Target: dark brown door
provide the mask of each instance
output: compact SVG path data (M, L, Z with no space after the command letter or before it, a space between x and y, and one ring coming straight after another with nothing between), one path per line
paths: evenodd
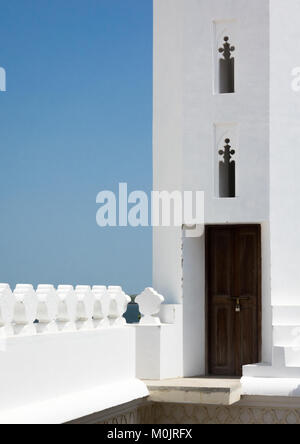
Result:
M260 361L261 336L261 233L260 226L254 225L240 226L211 226L206 228L206 259L207 313L207 339L208 373L212 375L233 376L241 376L243 365L256 363Z

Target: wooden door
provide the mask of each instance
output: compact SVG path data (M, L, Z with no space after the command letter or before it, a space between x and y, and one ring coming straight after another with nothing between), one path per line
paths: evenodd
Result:
M208 373L212 375L233 376L241 376L243 365L256 363L260 361L261 336L261 235L260 226L254 225L240 226L211 226L206 228L206 277L207 299L207 361Z

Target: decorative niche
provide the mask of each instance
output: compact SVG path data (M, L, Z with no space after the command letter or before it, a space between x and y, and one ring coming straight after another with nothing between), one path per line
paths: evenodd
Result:
M216 124L215 127L215 196L218 198L233 198L237 197L237 182L236 184L238 162L237 129L237 124Z
M214 45L215 75L214 88L216 94L228 94L235 93L236 89L235 87L236 79L236 46L237 42L236 31L236 20L228 20L226 21L218 21L214 22L215 45Z

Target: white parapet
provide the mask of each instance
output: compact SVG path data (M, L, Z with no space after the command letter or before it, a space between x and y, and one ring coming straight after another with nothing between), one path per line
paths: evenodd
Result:
M56 321L58 313L58 307L59 301L58 296L55 289L53 285L39 285L36 291L37 303L37 319L38 323L36 324L37 332L40 333L55 333L58 331L58 327Z
M140 312L142 316L140 323L136 325L136 332L137 376L142 379L153 380L158 380L183 377L183 332L182 328L183 316L182 305L175 305L163 304L165 298L152 288L147 288L134 300L138 303Z
M92 330L94 327L93 321L94 307L95 298L90 286L83 286L78 285L75 290L76 304L76 325L78 329L88 330Z
M29 284L18 284L15 289L13 294L14 300L14 314L13 318L14 326L14 330L15 334L24 335L32 335L36 333L34 323L37 317L37 300L35 292L33 286Z
M58 327L60 331L76 331L76 326L75 322L77 317L77 302L74 294L74 290L73 286L69 285L60 285L57 290L57 294L59 299L57 321Z
M183 377L183 352L182 345L183 341L182 322L183 311L182 310L182 305L167 305L161 305L160 313L161 323L154 325L136 324L136 343L137 377L142 379L155 380L169 379L174 378Z
M106 286L94 286L92 290L95 299L94 304L94 308L93 319L95 328L104 328L110 325L108 317L110 312L110 297Z
M127 307L131 299L128 295L127 296L120 286L108 286L108 294L110 298L110 306L109 315L110 321L112 326L117 326L115 327L121 326L126 324L126 320L123 316L127 310Z
M51 285L38 285L36 292L32 285L18 284L13 294L8 284L0 284L0 366L1 370L0 387L0 423L26 424L47 423L53 424L71 421L148 396L148 391L144 383L136 379L136 332L134 327L127 325L124 316L130 299L123 291L121 287L110 287L96 286L92 289L88 286L80 286L60 285L57 290Z
M11 289L8 284L0 284L0 336L13 335L13 330L12 326L14 314L14 302Z
M139 305L139 309L142 316L141 323L143 325L160 325L161 323L160 319L158 315L160 311L161 305L164 301L164 297L157 292L152 288L146 288L140 295L136 297L135 301Z
M36 292L31 284L18 284L12 294L9 284L0 284L0 336L25 335L30 335L46 333L69 332L74 332L78 330L91 330L113 326L117 327L126 325L126 320L124 316L131 298L118 286L99 286L77 285L75 289L72 285L58 285L57 291L52 284L43 284L37 286Z

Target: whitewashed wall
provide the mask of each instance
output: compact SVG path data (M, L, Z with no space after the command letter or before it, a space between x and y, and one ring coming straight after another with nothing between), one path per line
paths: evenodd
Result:
M269 361L271 357L271 337L272 333L270 295L270 252L268 224L269 220L269 113L270 109L269 96L270 84L269 43L270 13L268 0L154 0L154 188L161 190L205 190L205 224L246 223L263 224L263 230L263 359ZM166 303L183 303L183 349L184 375L190 376L205 372L205 318L204 239L185 239L182 255L182 234L179 229L154 229L154 250L153 285L166 296ZM234 125L236 129L237 175L237 199L218 199L215 191L216 151L215 132L215 125ZM233 38L230 43L237 48L234 54L236 61L236 94L214 94L216 45L214 21L235 20L234 31L230 34Z
M299 221L300 211L299 206L300 184L298 162L298 157L300 142L300 93L292 90L292 79L291 72L296 67L300 67L300 30L299 26L300 12L300 2L296 0L285 2L278 0L272 0L270 8L271 30L270 75L271 81L270 122L270 135L271 139L270 150L271 183L270 192L270 210L272 261L271 267L272 275L272 303L300 304L300 282L299 277L300 255L300 226Z
M300 330L300 281L299 277L300 255L300 226L298 221L300 213L299 208L300 180L298 170L297 156L300 143L300 93L292 90L292 70L300 65L300 30L299 26L300 12L300 2L296 0L285 2L278 0L270 0L270 7L270 265L270 276L271 296L273 308L272 357L261 365L245 366L243 384L245 393L265 395L274 393L280 396L299 396L300 378L300 356L299 352ZM274 383L270 378L276 378Z
M135 400L147 396L148 392L145 384L136 379L136 342L135 327L127 325L123 316L131 299L118 287L95 286L92 290L89 286L60 286L56 289L50 285L41 285L36 290L30 285L18 285L13 293L7 284L0 284L0 366L1 370L0 387L0 423L49 423L53 424L66 422Z
M43 424L47 423L54 424L67 422L148 396L147 386L136 378L161 379L182 376L182 311L181 305L163 305L164 297L152 288L147 288L136 298L141 316L140 323L128 325L124 317L131 299L120 287L82 286L60 285L57 289L50 285L39 285L36 290L30 285L19 284L12 292L8 284L0 284L0 365L1 369L0 388L0 423Z
M182 25L183 3L176 0L154 0L154 48L153 71L154 83L153 98L154 102L153 123L153 189L167 191L182 190L182 160L183 156L182 147L183 129L182 125L183 117L182 90L183 86L182 81L182 36L181 31ZM169 304L177 304L182 302L182 290L181 244L182 240L181 229L175 228L153 228L153 285L159 292L165 296Z

